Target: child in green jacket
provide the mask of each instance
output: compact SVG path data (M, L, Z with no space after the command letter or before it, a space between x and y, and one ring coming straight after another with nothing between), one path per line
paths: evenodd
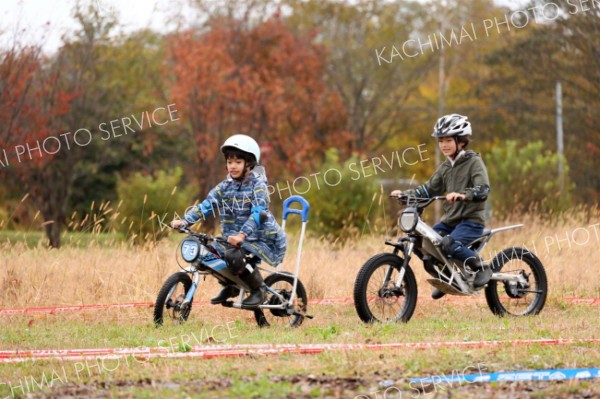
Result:
M444 205L445 213L440 222L432 228L444 237L442 244L442 249L446 256L462 261L473 270L478 271L473 284L477 288L482 287L489 282L492 272L472 250L465 245L482 236L485 225L484 214L485 202L490 191L489 179L485 165L478 153L465 149L469 143L473 131L467 117L457 114L450 114L441 118L436 122L432 136L438 139L438 144L442 153L447 157L426 183L413 190L409 190L403 194L413 195L424 198L446 194L446 201ZM433 299L439 299L445 295L440 290L435 289L432 294ZM397 190L392 192L393 196L401 195L401 191Z

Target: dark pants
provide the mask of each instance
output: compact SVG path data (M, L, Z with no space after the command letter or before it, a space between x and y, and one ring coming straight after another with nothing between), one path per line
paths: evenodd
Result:
M475 258L476 256L475 252L465 246L479 237L483 234L484 226L480 224L467 221L463 221L454 227L452 227L444 223L438 223L432 228L442 236L450 235L454 239L454 243L451 246L452 251L447 256L460 261L464 261L470 258Z

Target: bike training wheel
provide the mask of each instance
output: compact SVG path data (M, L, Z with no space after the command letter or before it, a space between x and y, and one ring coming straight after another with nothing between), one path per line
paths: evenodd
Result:
M254 313L257 324L261 327L267 327L273 325L284 325L292 327L297 327L301 325L304 320L304 315L307 309L307 296L305 288L298 278L296 290L296 295L293 303L292 308L303 315L291 315L284 309L255 309ZM294 276L285 274L271 274L265 280L265 284L274 290L287 300L291 297L294 281ZM267 299L266 304L277 305L282 301L277 297L267 290Z
M169 277L165 282L158 294L154 308L154 323L159 326L163 324L165 318L171 321L175 324L182 324L187 320L191 311L191 302L182 310L181 305L192 284L192 280L188 274L184 272L177 272Z
M357 276L354 287L354 304L359 317L364 323L401 321L408 322L413 315L416 305L418 291L415 277L411 268L406 266L400 287L395 286L404 260L396 255L389 253L383 253L374 256L363 265ZM389 271L390 277L386 284L385 279Z
M486 301L493 314L500 316L510 315L515 316L536 315L544 308L547 295L547 277L541 261L533 254L522 248L511 247L499 252L491 262L491 267L495 273L500 272L507 274L521 274L527 282L526 284L508 281L490 281L485 290Z

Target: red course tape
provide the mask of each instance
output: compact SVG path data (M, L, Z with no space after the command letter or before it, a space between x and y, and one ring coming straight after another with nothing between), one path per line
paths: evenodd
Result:
M41 360L79 361L120 359L130 356L143 359L158 358L206 358L204 359L231 357L239 357L255 355L271 355L284 353L303 354L316 354L328 351L377 350L406 348L410 349L457 348L473 348L490 347L506 345L556 345L579 344L600 344L600 339L542 339L537 340L481 341L459 342L438 342L370 344L257 344L194 346L187 352L172 352L169 348L161 347L82 349L6 351L0 351L0 363L16 363Z

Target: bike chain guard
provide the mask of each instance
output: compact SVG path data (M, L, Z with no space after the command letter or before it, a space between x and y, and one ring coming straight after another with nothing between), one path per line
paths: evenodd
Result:
M453 286L439 279L427 279L427 282L445 294L461 296L470 296L471 294L464 293Z

